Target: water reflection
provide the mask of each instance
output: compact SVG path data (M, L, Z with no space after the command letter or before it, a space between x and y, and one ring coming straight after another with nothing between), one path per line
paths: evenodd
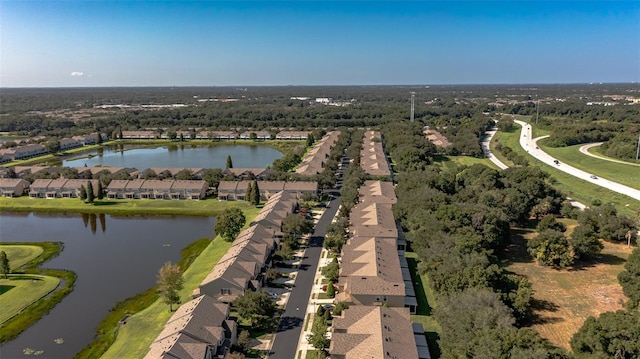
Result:
M93 152L86 152L64 160L62 165L69 167L96 166L133 167L141 170L152 167L178 168L225 168L227 155L231 156L235 167L262 168L272 164L274 160L282 157L282 153L273 148L263 145L219 145L215 146L197 145L186 143L172 143L167 145L158 147L144 147L119 144L102 147Z
M44 351L42 358L70 358L92 340L97 325L115 303L154 286L158 269L167 261L178 262L182 248L199 238L212 236L214 217L146 216L115 216L95 214L14 213L0 212L0 238L4 241L31 242L48 241L64 241L64 250L60 255L46 263L46 268L62 268L74 271L78 276L74 291L69 295L48 314L14 340L0 347L0 358L22 358L25 347ZM63 346L53 341L58 338L64 338Z

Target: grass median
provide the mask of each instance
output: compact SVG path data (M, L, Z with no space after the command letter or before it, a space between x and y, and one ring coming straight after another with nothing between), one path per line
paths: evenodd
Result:
M626 164L614 162L586 155L580 152L579 148L585 145L583 144L558 148L546 146L546 139L538 140L538 145L547 153L561 161L584 171L598 176L636 189L640 189L640 166L632 163Z

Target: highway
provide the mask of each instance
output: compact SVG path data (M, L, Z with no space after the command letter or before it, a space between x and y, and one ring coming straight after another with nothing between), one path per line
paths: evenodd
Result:
M522 148L526 150L530 155L543 162L573 176L610 190L627 196L633 199L640 201L640 190L635 189L603 178L592 178L592 174L581 170L561 162L555 163L557 160L542 150L538 148L537 141L548 136L542 136L538 138L532 139L532 130L530 125L523 121L515 120L513 121L522 127L520 135L519 142Z

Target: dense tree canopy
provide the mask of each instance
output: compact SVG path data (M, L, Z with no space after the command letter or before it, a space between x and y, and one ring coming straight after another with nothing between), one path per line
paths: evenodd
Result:
M615 312L606 312L602 314L598 318L590 317L585 321L583 325L571 340L571 347L574 353L578 357L597 358L613 358L630 359L640 357L640 312L619 310Z
M636 308L640 303L640 249L636 248L629 256L624 266L625 270L618 274L618 279L624 293L629 299L631 308Z

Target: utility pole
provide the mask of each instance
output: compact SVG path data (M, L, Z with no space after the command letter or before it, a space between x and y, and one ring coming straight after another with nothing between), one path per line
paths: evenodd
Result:
M538 123L539 106L539 102L538 95L536 95L536 120L535 122L537 126Z
M410 122L414 122L414 106L415 96L415 92L411 92L411 107Z

